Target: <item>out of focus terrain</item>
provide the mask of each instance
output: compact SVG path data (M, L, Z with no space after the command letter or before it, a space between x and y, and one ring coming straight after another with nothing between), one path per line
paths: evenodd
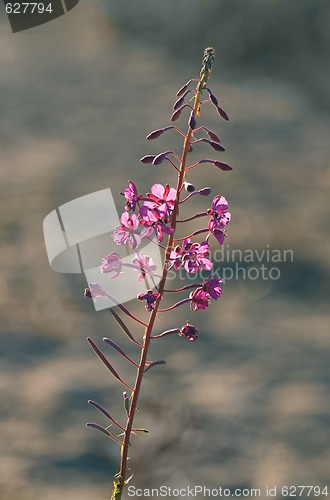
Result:
M257 488L273 485L307 484L325 486L329 480L330 441L329 232L330 94L329 90L330 6L326 1L158 1L93 2L85 0L64 17L42 27L13 35L4 14L0 24L1 95L0 118L1 238L1 354L0 500L106 499L118 461L118 448L84 426L87 420L103 421L87 403L87 398L98 400L122 420L121 388L106 373L84 340L89 335L99 342L106 334L135 354L106 311L96 313L91 303L83 299L84 276L56 274L48 265L41 224L48 213L69 200L109 187L118 194L130 179L137 181L140 192L146 192L155 181L175 183L167 167L152 168L138 163L141 156L179 146L179 141L170 133L151 145L143 139L153 129L167 125L177 89L198 72L204 46L214 45L218 54L210 86L232 119L227 124L210 108L202 120L220 135L227 151L220 158L235 166L232 172L220 172L209 164L190 177L197 187L209 185L228 198L233 217L227 242L231 249L291 249L294 262L262 263L281 269L279 280L227 280L223 297L206 312L190 313L186 308L159 321L158 332L190 319L200 330L199 340L192 344L174 336L156 343L152 357L167 359L167 366L155 368L146 378L140 405L139 424L151 431L135 442L131 455L134 486L145 487L196 485ZM124 362L113 354L114 365L131 381L133 375ZM210 199L198 199L197 210L209 207ZM239 264L260 268L260 262ZM133 302L132 307L138 314L142 306ZM123 197L115 198L120 211ZM202 145L200 155L211 153Z

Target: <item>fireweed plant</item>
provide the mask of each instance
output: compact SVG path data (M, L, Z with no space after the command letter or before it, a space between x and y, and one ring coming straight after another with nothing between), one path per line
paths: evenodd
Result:
M108 420L110 425L105 427L93 422L86 425L100 431L120 446L120 471L115 475L111 500L121 499L124 486L132 476L128 477L128 452L134 435L149 431L133 427L143 376L146 371L155 366L166 363L162 360L150 361L147 356L151 342L174 333L191 342L198 338L198 329L189 322L158 334L154 333L155 322L159 315L188 304L192 311L206 310L212 300L217 300L222 294L221 279L212 276L212 263L210 259L210 238L214 237L217 244L223 245L226 234L226 228L231 219L226 198L220 194L215 196L209 208L186 219L179 219L179 210L183 204L188 206L194 196L209 196L212 190L208 187L197 190L187 179L187 173L205 163L211 164L223 171L232 170L231 166L219 160L206 158L189 165L188 157L193 148L202 142L217 152L225 151L217 134L199 123L202 106L212 104L222 119L228 120L228 116L220 106L217 99L208 86L215 55L214 49L210 47L205 49L199 78L193 78L179 89L170 122L176 122L185 110L189 110L188 127L185 133L173 124L149 133L146 139L153 140L172 129L183 137L183 147L181 156L171 150L140 158L142 163L157 166L165 162L177 173L176 189L170 185L154 184L145 196L139 194L134 182L130 181L122 194L126 201L124 211L120 219L121 225L117 226L112 235L117 245L127 245L136 252L131 264L123 263L119 255L114 252L102 258L101 272L114 280L122 273L125 266L134 267L139 281L148 280L154 287L137 296L149 313L149 320L145 322L133 315L127 308L120 304L99 283L91 283L84 293L85 297L96 299L106 297L117 305L117 310L109 309L125 334L140 349L140 359L138 363L131 359L122 348L109 338L104 338L105 343L134 365L137 371L134 385L129 385L117 372L107 357L91 338L87 339L91 347L110 372L125 388L123 396L126 423L119 423L98 403L90 400L89 403L102 413ZM209 277L200 282L173 289L165 288L169 269L178 270L182 267L188 273L195 273L202 270L210 271ZM158 245L164 252L163 270L157 275L153 260L142 252L137 250L142 240L157 236ZM177 230L192 220L207 221L190 234L183 237L177 237ZM177 294L183 293L186 297L165 308L161 308L162 299L167 295L171 298ZM133 334L123 319L125 315L135 322L136 328ZM201 234L205 235L205 240L199 243L192 239ZM145 330L141 340L137 340L136 329ZM155 276L161 277L157 287L155 281ZM116 429L112 434L108 429L111 425Z

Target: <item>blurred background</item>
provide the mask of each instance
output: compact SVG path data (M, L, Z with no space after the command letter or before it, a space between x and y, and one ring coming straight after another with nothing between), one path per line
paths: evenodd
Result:
M220 119L213 108L206 109L202 122L219 134L226 149L219 158L235 166L232 172L221 172L209 165L196 169L190 179L199 188L208 185L227 197L233 217L226 242L230 249L261 251L265 249L293 250L293 261L262 264L280 269L279 280L237 279L227 280L222 298L212 304L207 312L190 313L185 307L159 319L156 332L191 321L200 329L199 341L190 343L174 335L155 342L151 357L165 359L168 365L154 368L145 378L137 423L151 432L134 440L131 453L132 484L137 487L204 485L211 488L259 488L264 492L267 485L329 485L330 435L329 238L330 10L329 1L220 0L122 0L82 0L72 11L51 23L12 35L2 4L0 31L1 251L1 393L0 500L108 499L113 475L118 469L118 447L84 425L87 420L106 424L86 400L94 398L122 422L124 418L120 386L107 373L86 342L87 335L99 342L108 335L134 357L138 355L117 327L108 311L95 312L92 303L83 299L85 276L57 274L50 269L44 245L42 223L46 215L57 207L80 196L111 186L120 213L123 199L119 194L130 178L138 184L139 192L146 192L154 182L176 182L168 167L151 168L138 162L141 156L175 148L180 150L180 141L170 132L151 144L144 139L151 130L168 124L176 92L191 77L198 76L204 47L214 45L217 56L210 86L229 115L229 124ZM134 373L115 352L109 355L126 380L133 382ZM212 198L193 199L196 210L209 208ZM201 145L192 158L213 157L206 145ZM131 302L132 310L146 318L141 305ZM261 262L243 263L239 266L260 268ZM217 264L234 268L235 261ZM186 127L186 116L179 125Z

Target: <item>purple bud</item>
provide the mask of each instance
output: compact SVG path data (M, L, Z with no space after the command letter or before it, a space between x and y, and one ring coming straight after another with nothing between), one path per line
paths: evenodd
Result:
M181 97L182 95L186 90L192 81L193 80L189 80L187 83L180 88L176 95L178 96L176 97Z
M170 119L171 122L172 120L172 122L177 120L181 116L182 108L180 108L176 110L172 115Z
M204 188L203 188L199 190L199 194L203 196L207 196L211 194L212 191L210 187L206 187Z
M162 135L164 131L163 129L158 129L154 131L149 134L146 138L147 140L151 140L156 139Z
M190 341L194 341L197 340L198 334L198 330L194 325L187 323L187 324L182 327L181 327L179 335L180 336Z
M217 110L219 114L224 120L229 121L229 118L226 112L219 106L217 106Z
M154 165L158 165L162 163L166 158L166 155L170 153L171 152L167 151L161 153L156 156L155 157L152 163Z
M208 129L207 133L211 140L215 142L220 143L220 139L213 131L209 130Z
M218 142L210 141L209 142L210 146L217 151L221 152L225 151L224 147L219 144Z
M188 125L193 131L196 127L196 120L194 115L194 111L192 110L188 121Z
M215 106L218 106L218 101L214 94L212 93L210 89L207 88L207 90L209 94L211 101Z
M192 184L188 182L184 182L183 185L185 190L189 193L194 192L195 190L195 186Z
M215 161L214 164L216 166L222 170L225 171L229 171L233 169L229 164L223 162L217 161Z
M193 147L190 143L189 146L188 151L189 153L193 151Z
M155 155L147 155L143 157L139 160L143 163L146 164L151 164L155 158L157 156Z
M181 97L177 99L178 100L174 103L173 108L173 110L178 110L176 109L180 108L184 101L186 93L184 93Z

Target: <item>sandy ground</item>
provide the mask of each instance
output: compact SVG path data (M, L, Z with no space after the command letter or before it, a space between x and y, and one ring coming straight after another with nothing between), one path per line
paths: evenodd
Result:
M154 170L138 161L142 155L179 147L179 141L169 134L151 145L143 139L152 130L168 123L177 89L192 75L189 69L126 42L113 23L107 23L85 4L77 16L68 15L45 28L12 36L4 18L1 25L1 202L1 397L0 500L60 499L85 500L107 498L118 463L118 448L84 426L87 420L103 421L87 403L87 399L97 399L123 421L121 389L94 356L84 339L90 334L98 342L107 334L134 356L138 355L118 330L108 311L95 313L92 304L83 300L84 276L57 274L49 268L41 225L46 214L67 201L110 186L113 193L120 193L129 178L137 181L142 193L156 181L175 183L173 175L165 166ZM241 279L227 280L222 298L205 313L182 310L158 321L157 331L191 320L201 329L198 342L189 343L173 335L153 346L153 357L167 359L167 365L150 372L145 381L137 422L151 433L138 439L131 451L132 484L138 487L205 485L209 487L260 488L263 493L267 485L329 485L330 436L329 291L329 116L316 110L297 89L269 80L231 79L222 74L220 59L213 73L212 88L232 119L227 125L210 110L205 116L208 126L218 132L227 150L221 158L236 167L228 174L206 166L190 177L197 186L209 185L228 198L233 217L227 242L231 249L291 249L294 262L266 263L281 270L279 280ZM132 382L135 374L113 353L115 366ZM206 209L210 200L196 200L196 209ZM140 304L131 303L132 310L140 314ZM196 54L196 75L201 60ZM117 195L118 210L123 199ZM246 270L252 263L241 263Z

